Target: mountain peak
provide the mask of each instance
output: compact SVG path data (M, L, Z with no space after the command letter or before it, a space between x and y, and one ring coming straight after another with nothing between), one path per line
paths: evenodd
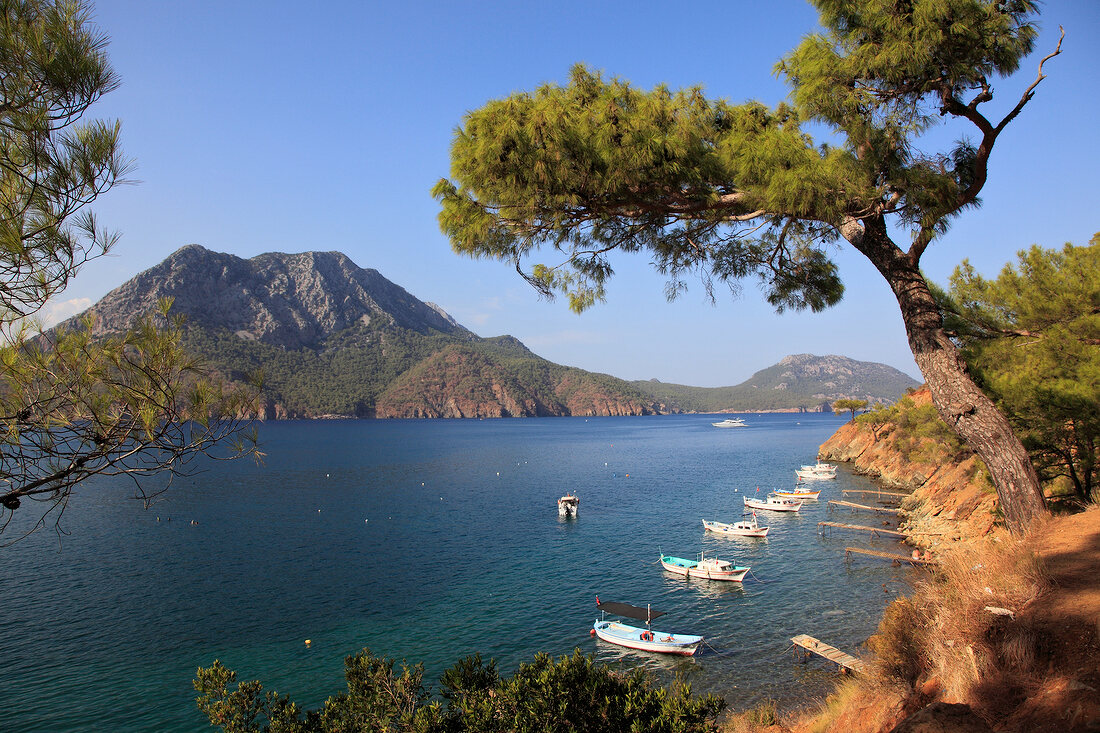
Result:
M248 340L255 340L290 349L318 346L329 335L359 323L367 324L374 320L420 332L434 330L466 338L472 335L438 307L422 302L372 269L361 268L341 252L264 253L247 260L228 254L215 252L196 244L189 244L108 294L93 309L98 316L97 333L124 331L140 316L153 311L159 297L173 297L175 312L187 314L189 323L208 329L227 329Z

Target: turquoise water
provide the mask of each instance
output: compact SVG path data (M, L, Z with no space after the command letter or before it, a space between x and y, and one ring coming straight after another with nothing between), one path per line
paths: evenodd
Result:
M309 707L342 689L343 658L365 647L382 656L425 662L429 682L462 656L477 652L496 659L505 674L540 651L562 656L578 648L611 665L648 667L663 681L682 673L696 690L721 693L736 708L767 698L806 699L825 695L835 674L823 664L794 664L789 638L805 632L849 651L859 651L888 601L905 590L913 572L883 563L844 560L843 547L868 541L849 532L822 537L816 523L828 517L826 501L847 488L871 485L845 468L798 515L759 514L772 529L766 540L705 535L701 519L738 520L744 492L794 485L794 467L813 460L817 448L844 420L830 415L749 415L747 429L712 429L714 417L696 415L635 418L561 418L478 421L291 421L259 426L266 463L214 463L198 476L179 480L149 511L131 499L126 483L101 484L76 496L61 521L69 535L43 530L3 552L0 684L8 697L0 708L0 731L208 731L194 705L194 669L219 659L245 679L258 679ZM705 635L708 644L696 658L672 658L623 650L590 638L596 596L666 610L656 629ZM663 571L657 561L661 551L682 557L713 554L753 568L744 585L688 580ZM579 519L559 520L555 500L570 490L581 496ZM870 524L879 520L835 511L835 519ZM6 538L30 517L23 510Z

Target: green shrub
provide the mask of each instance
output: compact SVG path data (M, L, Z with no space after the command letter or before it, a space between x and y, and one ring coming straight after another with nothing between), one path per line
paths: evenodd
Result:
M387 731L393 733L493 733L509 731L658 731L665 733L698 733L715 730L716 717L726 704L715 695L693 696L689 686L678 680L667 688L655 686L651 677L642 670L620 675L577 651L557 660L540 652L531 663L523 663L512 677L500 678L494 661L484 663L479 655L464 658L441 676L443 702L433 701L431 691L423 685L423 665L403 666L398 674L391 660L374 657L368 649L345 659L346 691L328 699L321 710L303 712L287 698L264 690L258 681L243 682L230 689L237 676L216 660L210 668L199 668L193 685L200 694L196 703L212 725L230 733L348 733L352 731Z

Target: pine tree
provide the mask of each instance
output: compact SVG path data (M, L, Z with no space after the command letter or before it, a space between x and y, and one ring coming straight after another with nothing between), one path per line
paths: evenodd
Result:
M119 144L120 124L87 119L89 108L119 83L105 55L106 38L91 25L86 4L76 0L0 0L0 507L0 534L27 499L39 500L42 513L26 532L42 526L52 511L58 521L75 486L94 476L124 474L134 479L138 495L147 501L157 494L142 479L186 473L190 461L221 443L229 446L229 456L256 452L238 417L251 404L251 392L227 392L205 378L198 364L181 349L180 321L168 317L168 302L128 332L101 341L90 338L91 322L73 330L36 335L30 321L50 297L62 291L84 263L109 251L118 237L98 224L88 205L123 180L129 167Z
M687 276L700 276L706 288L758 277L774 307L820 310L840 301L844 288L825 245L842 240L867 257L887 281L899 303L911 347L941 415L984 459L994 479L1007 524L1018 531L1046 510L1037 476L1009 423L975 384L943 327L940 311L919 266L923 253L963 210L976 206L987 176L988 161L999 135L1030 101L1043 76L1044 57L1035 80L998 121L983 112L993 100L993 78L1013 74L1034 45L1036 4L1028 0L815 0L824 30L808 37L776 66L792 87L792 105L733 104L707 99L699 88L640 90L577 65L567 86L550 85L487 103L464 118L451 148L451 179L440 179L432 193L441 201L440 225L457 253L510 261L541 292L565 292L574 310L581 311L603 297L612 251L645 252L667 278L670 295L683 290ZM918 149L919 135L943 120L969 128L978 142L960 141L946 150L926 154ZM542 245L558 250L560 264L523 266ZM840 144L816 144L803 125L822 124Z
M1072 486L1076 499L1082 502L1095 501L1100 484L1100 237L1098 233L1087 247L1068 244L1058 251L1034 247L1019 253L1017 266L1007 265L995 279L982 278L966 260L952 274L949 293L941 295L948 330L961 344L967 361L977 373L978 379L1013 423L1043 479L1066 478Z

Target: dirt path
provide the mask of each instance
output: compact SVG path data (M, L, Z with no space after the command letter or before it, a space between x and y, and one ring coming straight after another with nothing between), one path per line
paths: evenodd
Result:
M1045 570L1052 582L1053 588L1039 597L1020 614L1021 622L1030 623L1038 634L1040 650L1049 661L1048 673L1040 687L1029 696L1028 702L998 728L1002 730L1100 731L1100 506L1079 514L1053 518L1040 529L1038 546Z

